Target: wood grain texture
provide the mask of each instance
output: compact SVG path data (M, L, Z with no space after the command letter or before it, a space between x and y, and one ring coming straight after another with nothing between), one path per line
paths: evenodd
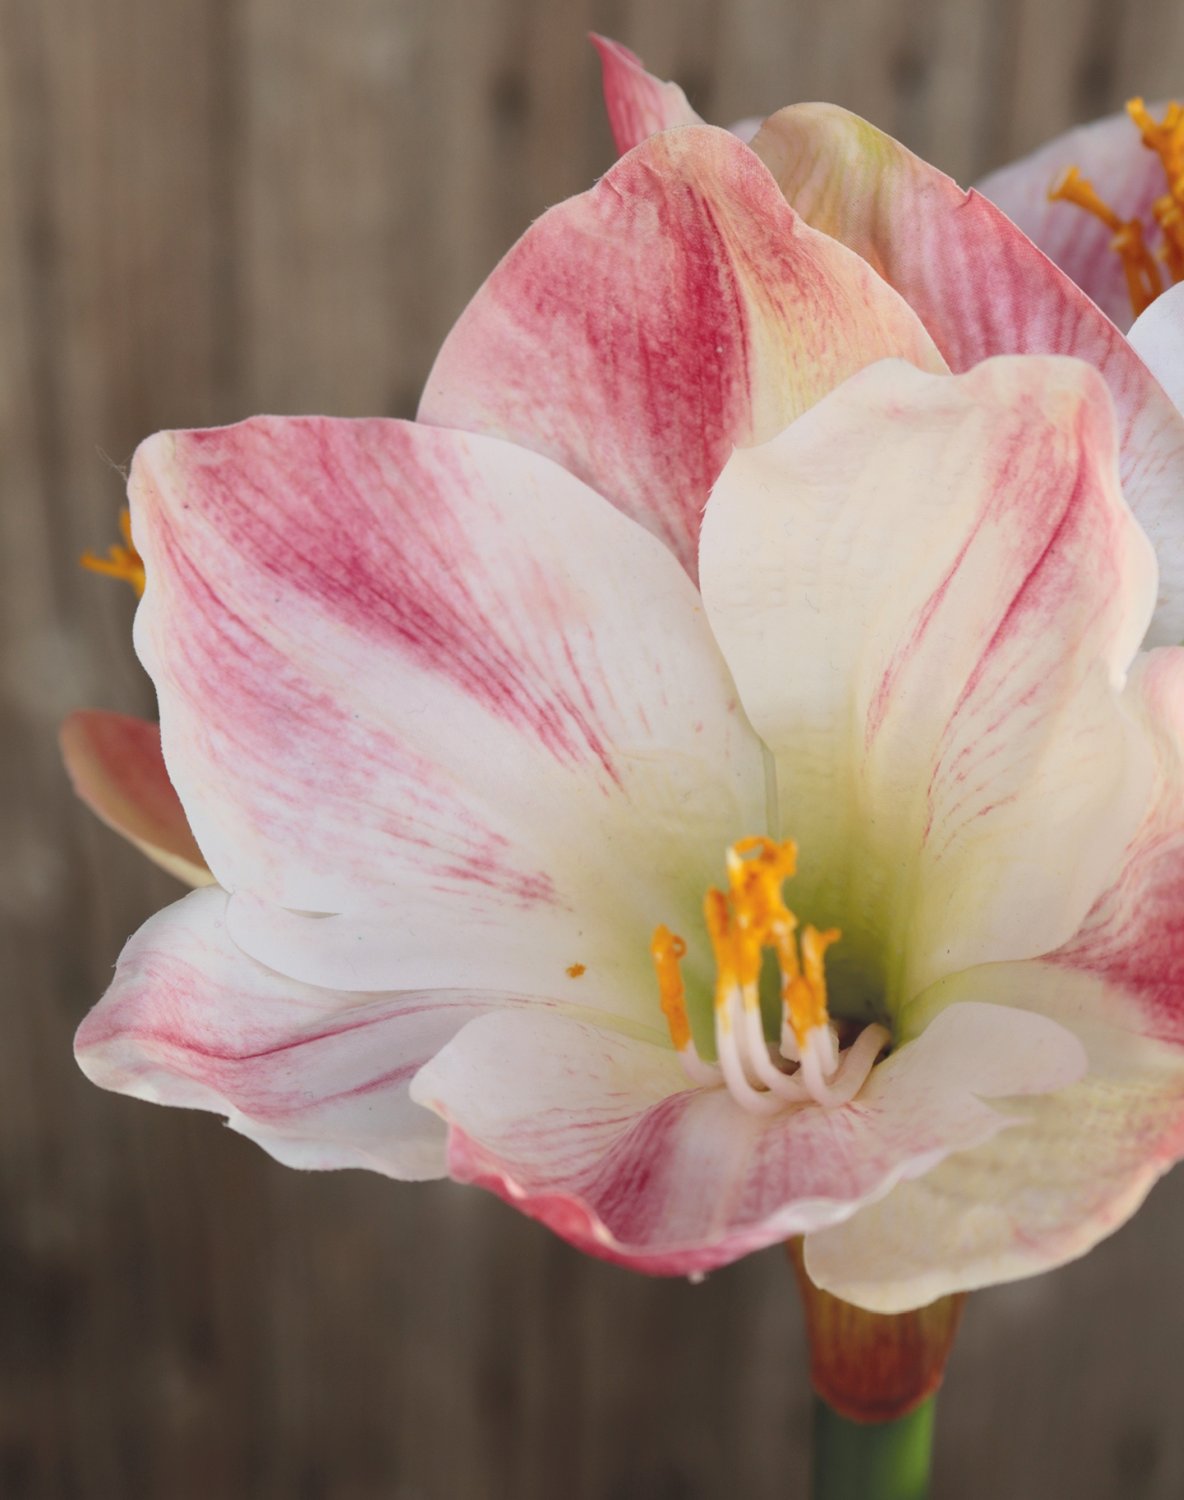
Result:
M75 568L76 554L112 535L125 461L142 434L269 410L409 414L439 339L497 256L547 203L584 187L611 159L586 29L604 29L643 51L656 71L682 78L702 112L722 122L800 98L832 98L869 116L965 180L1135 92L1170 95L1184 80L1184 10L1167 0L834 0L824 7L759 0L243 0L0 0L0 505L4 987L0 1088L0 1497L27 1500L688 1500L732 1494L783 1499L805 1495L808 1406L800 1323L788 1267L772 1252L694 1286L649 1281L583 1259L491 1199L444 1185L400 1189L360 1174L314 1177L287 1172L213 1121L98 1094L73 1069L69 1038L132 928L177 890L72 803L53 748L57 720L80 703L149 713L151 694L129 651L130 597ZM951 1498L1176 1500L1184 1491L1180 1348L1184 1324L1184 1179L1160 1187L1136 1221L1087 1260L1049 1278L972 1297L941 1413L937 1492Z

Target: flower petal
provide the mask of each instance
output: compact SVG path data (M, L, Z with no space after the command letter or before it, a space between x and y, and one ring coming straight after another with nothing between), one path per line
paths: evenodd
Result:
M1158 1177L1184 1152L1184 1115L1180 1084L1148 1086L1145 1066L1135 1058L1128 1073L1081 1084L1028 1105L1016 1127L987 1144L949 1158L923 1179L900 1184L881 1202L865 1208L849 1221L806 1239L806 1266L813 1282L844 1300L876 1312L895 1313L926 1305L942 1295L1010 1281L1050 1270L1082 1255L1133 1216ZM1007 972L1012 983L1023 975Z
M147 857L189 886L202 886L212 881L164 765L158 726L136 718L103 710L78 710L63 720L59 735L60 749L76 795L106 824L138 847Z
M158 688L166 761L209 863L223 886L255 904L235 926L237 940L286 973L355 990L467 986L481 970L485 988L568 994L572 969L588 971L581 993L658 1018L650 980L649 938L657 922L691 926L727 843L765 820L763 752L743 716L696 591L666 549L549 460L492 439L398 422L260 418L228 429L158 435L138 450L131 481L134 530L149 580L136 622L137 647Z
M226 892L212 888L194 893L150 919L127 944L108 993L80 1026L75 1046L79 1064L95 1084L145 1100L225 1114L229 1124L288 1166L321 1169L363 1167L404 1180L443 1176L443 1129L431 1114L409 1102L408 1083L418 1068L464 1025L507 998L435 992L359 997L298 984L250 960L235 947L226 930Z
M1155 751L1154 787L1147 816L1126 851L1113 882L1095 904L1078 933L1046 962L1102 981L1106 987L1104 1013L1113 1025L1117 1017L1128 1030L1184 1050L1184 650L1174 648L1148 653L1137 661L1126 695L1132 713L1142 724Z
M701 125L653 136L613 167L592 190L552 209L528 231L487 281L447 339L428 380L419 414L422 421L502 436L552 457L668 543L693 576L702 504L734 444L769 438L854 371L881 357L897 355L930 369L945 369L915 315L858 257L806 227L785 204L771 177L750 150L727 132Z
M661 81L647 72L640 58L622 44L594 33L591 39L599 54L602 67L604 101L618 152L624 154L653 134L674 126L704 123L688 102L682 89L675 83Z
M818 1284L851 1302L887 1313L925 1304L942 1294L1035 1274L1082 1255L1133 1215L1156 1179L1184 1154L1184 651L1174 648L1143 657L1132 673L1126 699L1156 745L1154 792L1149 813L1128 848L1110 888L1101 896L1078 933L1058 951L1038 961L990 966L947 979L906 1013L905 1025L915 1027L970 998L1037 1011L1077 1034L1089 1057L1088 1075L1079 1085L1026 1106L1017 1128L974 1150L952 1157L923 1181L903 1186L849 1223L806 1241L807 1268Z
M1063 1092L1027 1102L1016 1114L1015 1127L987 1143L950 1157L923 1179L898 1185L883 1201L865 1208L848 1222L806 1239L806 1265L814 1282L847 1302L888 1314L926 1305L940 1296L1033 1275L1080 1257L1135 1213L1158 1177L1184 1154L1184 1053L1169 1057L1166 1049L1120 1028L1098 1023L1102 987L1044 963L989 965L942 984L943 1002L961 1010L970 995L1002 1005L1034 1006L1079 1031L1089 1053L1088 1077Z
M448 1163L453 1178L487 1187L586 1252L659 1275L707 1271L764 1246L842 1219L908 1177L928 1170L948 1153L989 1139L1008 1122L981 1100L997 1093L1020 1094L1058 1088L1080 1075L1084 1060L1075 1037L1043 1018L973 1004L945 1012L917 1041L878 1065L857 1101L831 1111L807 1105L774 1117L747 1115L724 1089L690 1089L671 1049L570 1019L524 1011L483 1018L468 1027L418 1074L411 1095L449 1121Z
M1112 247L1113 233L1097 219L1064 201L1049 202L1049 191L1070 167L1076 166L1122 219L1141 218L1149 233L1155 228L1150 205L1166 191L1164 171L1158 157L1142 145L1140 132L1124 111L1073 129L1050 140L1030 154L988 175L978 186L978 191L993 202L1122 329L1130 326L1132 314L1122 262Z
M792 903L803 919L844 929L834 956L868 1009L899 1006L939 976L981 962L1033 956L1070 937L1113 870L1146 805L1148 750L1121 704L1122 684L1154 599L1155 563L1118 490L1112 408L1098 375L1078 361L1031 357L992 360L961 377L932 377L892 362L865 371L765 447L737 451L716 488L703 523L703 599L751 720L776 757L782 830L798 839L802 861Z
M1178 500L1184 489L1184 420L1109 319L984 196L963 192L956 183L865 122L833 105L800 105L772 115L753 142L753 150L768 163L789 201L807 221L860 253L910 302L954 371L965 371L985 358L1002 353L1064 353L1085 359L1104 375L1119 414L1122 484L1127 500L1155 546L1162 573L1161 595L1150 644L1174 643L1184 638L1184 510Z
M1136 320L1129 333L1129 341L1178 409L1184 412L1184 282L1164 292Z

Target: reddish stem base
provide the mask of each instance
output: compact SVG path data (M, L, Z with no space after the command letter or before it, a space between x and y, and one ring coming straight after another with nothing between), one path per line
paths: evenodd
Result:
M800 1238L786 1245L804 1302L811 1355L811 1378L815 1391L837 1414L858 1423L889 1423L909 1414L929 1399L940 1386L965 1301L965 1294L944 1297L926 1307L894 1316L871 1313L842 1301L812 1284L806 1272Z

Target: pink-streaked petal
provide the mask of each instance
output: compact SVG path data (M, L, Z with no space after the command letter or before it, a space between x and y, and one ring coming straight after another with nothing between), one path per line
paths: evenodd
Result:
M979 192L993 202L1123 330L1130 325L1132 314L1122 262L1112 247L1113 233L1097 219L1065 201L1049 202L1048 193L1070 167L1076 166L1122 219L1142 219L1152 245L1156 232L1150 206L1167 190L1164 171L1158 157L1142 145L1140 133L1125 111L1075 128L1045 143L1032 153L990 174L978 186Z
M1027 1106L1018 1125L987 1144L948 1159L924 1178L899 1184L883 1201L865 1208L847 1222L806 1238L806 1265L814 1282L842 1299L877 1312L895 1313L926 1305L942 1295L1002 1283L1045 1272L1083 1255L1132 1217L1159 1176L1184 1153L1184 1107L1181 1082L1152 1084L1137 1061L1127 1077L1081 1084Z
M1129 341L1178 409L1184 412L1184 282L1164 292L1143 312L1130 329Z
M207 885L212 879L164 766L158 725L129 716L102 710L77 710L63 721L59 734L61 753L75 793L104 823L139 848L148 858L189 886Z
M977 192L964 193L953 181L856 116L831 105L799 105L778 112L765 123L752 147L769 165L790 202L807 221L862 254L912 305L954 371L965 371L987 357L1004 353L1065 354L1085 359L1104 375L1118 412L1123 493L1155 546L1161 569L1160 599L1149 644L1172 644L1184 636L1184 420L1112 321L992 203Z
M533 226L496 269L448 337L428 380L419 414L422 421L501 436L552 457L662 539L694 575L700 515L709 490L733 446L772 436L855 370L890 354L933 370L945 368L916 316L858 257L804 225L784 202L773 179L749 149L726 132L701 125L653 136L615 165L592 190L552 209Z
M590 37L601 59L603 89L606 111L618 151L623 155L655 133L682 125L705 123L689 103L681 87L675 83L661 80L647 71L642 60L621 43L593 33ZM745 143L751 142L765 117L745 117L728 126L729 132Z
M866 993L900 1006L939 976L982 962L1035 956L1069 937L1112 875L1147 803L1150 751L1122 702L1122 684L1155 600L1155 562L1118 489L1112 407L1100 377L1080 361L1030 357L990 360L962 377L935 377L888 362L856 377L769 445L736 452L714 492L704 523L702 569L705 604L750 718L776 758L781 825L802 851L791 902L801 919L844 930L833 960Z
M725 1089L691 1089L670 1049L574 1020L525 1010L475 1021L420 1072L411 1096L449 1121L449 1174L490 1189L587 1252L658 1275L705 1272L774 1242L842 1220L904 1179L929 1170L947 1154L988 1140L1009 1122L982 1100L1060 1088L1080 1076L1084 1061L1078 1041L1046 1018L972 1004L945 1011L917 1040L879 1065L856 1102L831 1110L802 1105L774 1117L745 1114Z
M806 1238L806 1264L815 1282L843 1299L875 1311L893 1313L928 1304L939 1296L1030 1276L1079 1257L1128 1220L1158 1178L1184 1154L1184 1049L1151 1040L1128 1027L1136 1018L1119 991L1080 971L1036 961L988 966L947 980L923 1005L949 1004L956 1011L971 997L1002 1006L1030 1007L1077 1034L1088 1055L1088 1076L1062 1092L1027 1101L1015 1110L1015 1127L984 1144L948 1158L922 1179L900 1184L882 1201L863 1209L848 1222Z
M110 989L79 1028L75 1051L84 1073L99 1086L153 1102L213 1111L288 1166L321 1169L361 1167L406 1180L444 1175L443 1129L432 1115L409 1102L408 1085L416 1070L469 1021L510 1000L503 996L431 992L360 997L299 984L257 964L239 951L226 932L224 891L214 888L195 892L150 919L126 945Z
M1150 811L1129 845L1114 880L1093 907L1079 932L1045 961L1051 968L1083 974L1104 984L1111 1008L1104 1012L1110 1021L1178 1050L1184 1060L1184 648L1166 648L1140 657L1126 694L1132 715L1143 724L1156 755Z
M742 714L695 589L666 548L547 459L493 439L401 422L274 418L211 431L158 435L138 450L130 486L136 540L149 580L136 621L136 644L158 690L166 762L219 884L256 904L235 927L236 939L284 972L350 988L405 989L408 962L438 987L466 986L487 956L484 987L567 995L570 966L585 971L584 993L658 1016L648 944L656 923L696 932L703 893L736 832L764 824L763 752ZM386 942L381 972L375 936Z
M846 1300L883 1312L897 1312L946 1294L1043 1272L1087 1252L1132 1215L1158 1178L1184 1154L1184 652L1177 647L1141 657L1125 693L1130 713L1145 726L1155 750L1152 803L1111 884L1069 943L1036 962L994 965L952 977L921 998L904 1017L906 1030L970 999L1039 1012L1077 1035L1088 1055L1088 1076L1061 1094L1029 1102L1016 1129L942 1164L925 1180L903 1186L849 1223L807 1240L807 1264L815 1281Z
M591 38L600 57L606 110L618 151L624 154L653 134L675 126L704 123L689 104L682 89L675 83L663 82L647 72L640 58L622 44L594 33Z

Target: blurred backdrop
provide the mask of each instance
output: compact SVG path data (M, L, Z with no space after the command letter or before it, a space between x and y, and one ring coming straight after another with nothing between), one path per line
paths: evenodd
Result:
M1118 107L1131 92L1164 97L1184 90L1184 8L1169 0L376 0L0 0L0 483L4 821L0 898L7 942L0 1051L0 1495L6 1500L676 1500L731 1495L784 1500L805 1494L809 1401L795 1292L781 1254L769 1251L698 1286L648 1281L583 1258L490 1198L446 1185L400 1188L365 1174L301 1175L281 1168L209 1116L164 1111L94 1091L73 1068L70 1034L104 986L124 937L179 890L73 803L53 745L57 720L80 703L150 714L150 687L131 656L129 591L77 569L77 554L113 539L125 465L138 438L160 427L221 423L256 411L410 415L437 343L496 258L545 205L584 188L612 159L588 28L619 36L720 123L805 98L831 98L866 115L965 181L1074 122ZM937 1468L945 1498L1178 1500L1183 1491L1184 1176L1163 1183L1136 1221L1086 1261L1048 1278L972 1297L942 1403Z

